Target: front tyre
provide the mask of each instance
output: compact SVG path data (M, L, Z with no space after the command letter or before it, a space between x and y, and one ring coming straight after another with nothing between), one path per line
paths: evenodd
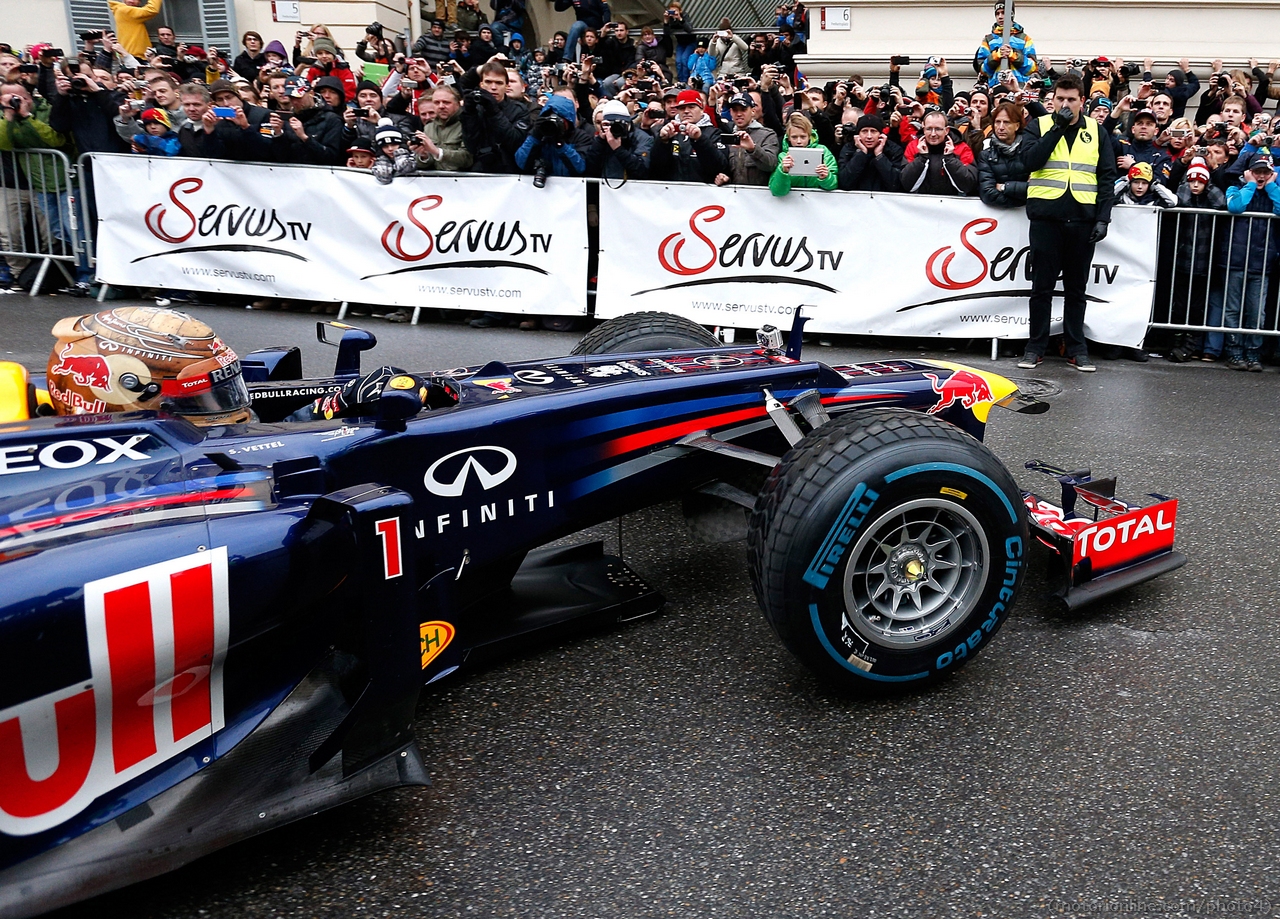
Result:
M890 409L847 414L812 432L786 455L763 486L752 515L748 536L752 582L764 614L786 647L822 679L848 687L927 683L961 666L981 650L1004 622L1022 581L1029 533L1018 486L987 447L946 422L906 410Z

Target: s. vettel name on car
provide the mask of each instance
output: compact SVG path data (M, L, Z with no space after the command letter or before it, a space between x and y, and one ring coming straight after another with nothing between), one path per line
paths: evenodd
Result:
M488 492L511 479L519 465L514 453L507 448L491 445L483 445L458 450L437 459L424 473L424 485L431 494L445 498L459 498L468 493ZM448 526L459 525L464 528L513 517L523 513L535 513L542 508L550 509L555 506L554 490L548 490L544 495L537 493L495 501L436 515L437 535L442 534ZM425 537L425 521L420 520L414 531L417 538Z

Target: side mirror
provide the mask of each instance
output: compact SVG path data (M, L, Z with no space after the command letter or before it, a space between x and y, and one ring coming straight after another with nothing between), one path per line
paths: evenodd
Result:
M416 390L401 390L385 389L378 398L376 428L400 433L406 429L406 421L416 416L424 408Z
M360 353L375 347L377 343L376 337L368 331L335 321L318 321L317 326L317 338L319 342L338 347L339 351L335 365L334 376L358 376L360 372Z

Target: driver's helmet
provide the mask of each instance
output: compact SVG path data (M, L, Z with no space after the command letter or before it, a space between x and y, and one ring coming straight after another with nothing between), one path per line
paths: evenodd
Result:
M182 416L196 425L207 426L244 422L251 419L250 401L237 355L206 324L183 312L159 307L127 307L59 320L51 332L58 340L48 361L47 378L49 397L58 414L88 414L146 409L167 411Z

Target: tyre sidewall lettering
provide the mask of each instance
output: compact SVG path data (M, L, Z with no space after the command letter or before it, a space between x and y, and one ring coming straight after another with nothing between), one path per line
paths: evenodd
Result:
M1017 523L1010 521L1005 501L989 487L990 477L974 469L971 474L950 470L913 473L889 482L879 476L848 475L827 485L832 496L816 508L807 551L797 554L798 578L808 595L795 598L810 610L816 637L826 656L845 670L869 680L904 680L926 678L976 654L1004 620L1020 579L1024 542ZM873 643L842 625L845 609L844 583L851 550L862 534L907 502L922 497L935 497L964 508L976 517L988 535L990 558L978 601L959 623L937 625L947 633L936 639L923 638L919 648L901 649ZM963 501L955 498L954 490L965 494ZM944 650L937 649L945 638Z

